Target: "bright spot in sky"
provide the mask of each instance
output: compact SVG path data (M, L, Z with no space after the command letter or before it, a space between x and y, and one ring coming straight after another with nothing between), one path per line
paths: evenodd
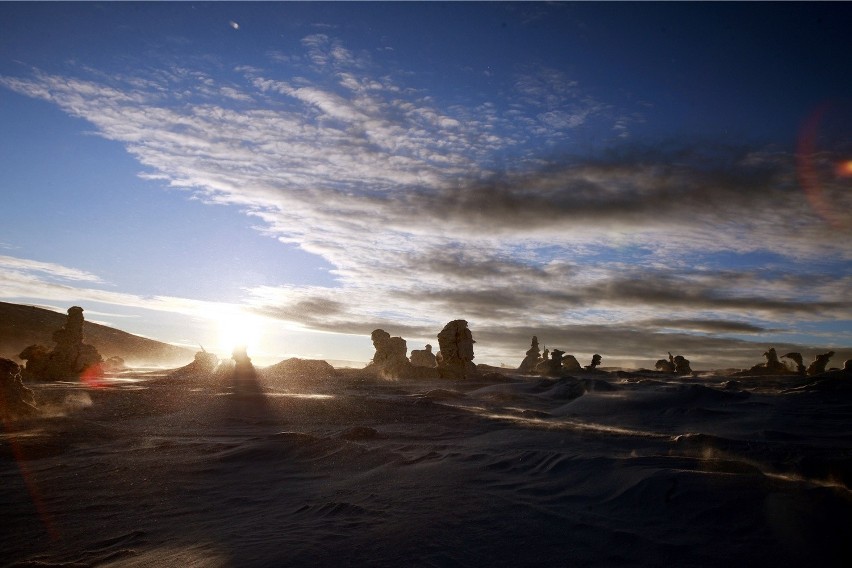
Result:
M852 177L852 159L850 159L839 163L836 167L836 172L839 177Z
M224 310L218 318L218 347L219 355L226 358L231 357L234 348L238 346L245 346L250 357L258 351L265 327L263 319L235 308L228 310Z
M233 29L237 30L239 29L239 25L238 23L234 21L230 21L229 24Z

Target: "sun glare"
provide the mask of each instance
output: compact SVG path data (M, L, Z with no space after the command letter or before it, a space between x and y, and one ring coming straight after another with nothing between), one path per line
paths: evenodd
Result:
M230 357L235 347L240 346L245 346L249 356L258 351L265 324L261 318L237 309L233 309L222 314L218 321L218 349L220 357Z

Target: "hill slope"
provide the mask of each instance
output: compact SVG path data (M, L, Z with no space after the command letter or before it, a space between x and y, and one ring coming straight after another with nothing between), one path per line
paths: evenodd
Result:
M104 358L115 356L121 357L129 364L138 366L150 364L168 366L187 363L193 359L195 351L130 334L114 328L86 321L83 328L84 341L95 346ZM54 345L52 333L64 325L68 315L37 307L10 303L0 302L0 356L20 362L18 355L24 348L32 344L40 343L51 349Z

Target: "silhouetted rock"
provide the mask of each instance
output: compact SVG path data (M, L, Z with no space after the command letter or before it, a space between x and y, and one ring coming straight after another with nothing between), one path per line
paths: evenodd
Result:
M371 338L376 351L372 360L366 369L376 371L382 376L388 378L399 378L409 373L412 366L407 357L407 346L405 340L400 337L391 337L389 333L381 329L376 329L371 333Z
M52 351L47 352L45 347L38 345L32 345L23 350L20 357L28 362L22 374L24 379L41 380L54 380L80 377L84 373L93 369L99 369L103 359L94 346L83 343L82 329L84 320L82 307L74 306L67 310L68 317L64 326L54 332L52 338L56 344Z
M325 360L290 358L265 368L259 372L265 379L285 385L300 384L313 384L331 379L338 375L337 370Z
M562 359L562 369L565 371L572 372L581 371L582 367L574 355L565 355Z
M655 369L662 372L667 373L676 373L676 366L671 352L668 352L668 359L662 359L658 360L655 364Z
M517 370L522 373L529 373L534 371L536 367L542 360L541 353L539 347L537 336L532 336L531 345L530 349L526 352L525 357Z
M432 345L427 344L424 350L412 350L410 358L410 361L413 366L422 367L433 368L437 367L437 360L436 356L432 351Z
M34 379L46 376L49 360L50 351L45 345L35 344L27 347L19 354L19 358L25 361L25 366L22 370L22 377L29 379Z
M772 375L784 375L795 374L795 372L779 361L775 348L769 348L763 355L766 359L765 363L756 365L747 370L732 374L735 376L749 376ZM784 357L800 355L797 353L789 353Z
M545 361L541 361L536 367L535 369L538 374L549 376L560 376L562 371L563 359L564 352L554 348L550 353L550 359Z
M781 358L791 359L796 365L796 372L800 374L806 374L806 368L803 363L803 358L801 354L797 352L792 352L781 356Z
M173 371L169 375L170 377L180 379L192 377L200 377L207 376L213 373L219 364L219 360L216 355L208 352L202 348L202 350L196 353L193 362L190 363Z
M826 367L830 358L834 356L835 352L833 350L826 353L817 355L807 368L806 372L808 376L817 375L826 372Z
M448 378L470 378L478 375L476 367L473 363L474 355L474 342L466 320L455 320L448 323L438 335L440 354L438 364L441 377Z
M689 360L682 356L683 355L674 356L675 373L679 375L691 374L692 371Z
M230 387L234 395L249 396L263 394L263 390L258 379L258 374L247 353L245 346L236 346L232 353L232 358L234 362L230 378Z
M601 362L602 358L599 354L594 354L592 358L591 363L585 367L588 370L595 370L597 366L599 366Z
M38 413L33 392L24 385L21 378L21 368L16 362L0 357L0 419L5 420L12 420L32 415Z

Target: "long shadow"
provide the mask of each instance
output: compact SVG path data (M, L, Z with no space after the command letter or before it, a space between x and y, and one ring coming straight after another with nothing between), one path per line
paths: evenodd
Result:
M223 410L224 418L252 422L262 422L273 421L276 417L263 386L259 378L258 373L243 349L242 351L234 350L234 367L225 380L225 391L226 402Z

